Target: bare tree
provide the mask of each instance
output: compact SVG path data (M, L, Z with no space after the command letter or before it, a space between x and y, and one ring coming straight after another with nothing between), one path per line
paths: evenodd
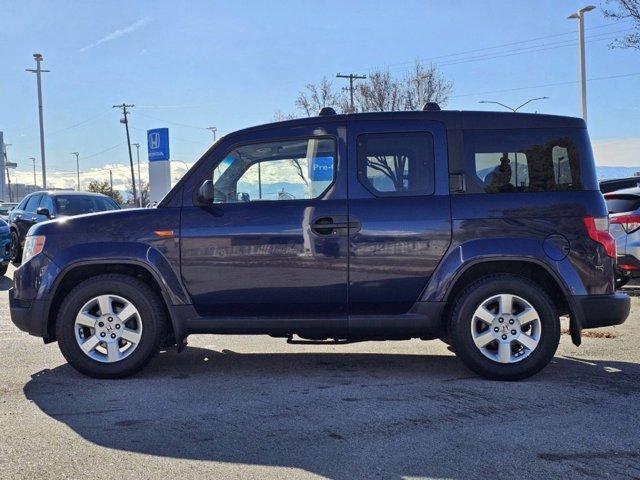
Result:
M445 78L435 65L423 66L420 62L416 62L412 70L403 77L398 78L393 76L389 71L377 70L370 73L365 80L361 81L356 85L354 95L354 112L392 111L405 110L419 110L428 102L436 102L443 106L447 104L453 89L453 83ZM351 113L349 98L343 91L335 91L331 82L325 76L319 84L308 84L299 94L295 102L297 109L306 116L315 116L323 107L331 106L341 113ZM291 119L295 116L277 111L274 117L277 120Z
M415 62L414 69L405 77L403 90L404 108L407 110L419 110L428 102L435 102L442 106L446 105L453 89L453 83L445 78L437 69L435 65L431 64L426 68L418 61Z
M375 71L368 75L366 80L358 84L355 91L354 101L356 109L361 112L384 111L394 111L403 109L402 92L402 87L399 81L392 78L389 71Z
M611 46L622 48L632 48L640 50L640 0L605 0L605 4L613 5L612 8L606 8L603 10L604 16L618 21L631 19L633 22L633 27L635 31L615 41Z
M296 107L307 116L315 116L323 107L338 105L339 95L334 92L332 83L325 76L318 85L314 84L307 84L304 91L300 92L295 102Z

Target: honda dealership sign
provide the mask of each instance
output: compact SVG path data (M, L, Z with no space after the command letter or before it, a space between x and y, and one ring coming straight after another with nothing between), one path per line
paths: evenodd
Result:
M147 134L148 136L148 158L150 162L157 161L167 161L170 159L169 142L169 132L168 128L157 128L159 129L148 130Z
M170 163L169 134L168 128L160 128L147 131L147 135L149 168L149 193L151 202L159 202L168 192L171 188L171 176Z

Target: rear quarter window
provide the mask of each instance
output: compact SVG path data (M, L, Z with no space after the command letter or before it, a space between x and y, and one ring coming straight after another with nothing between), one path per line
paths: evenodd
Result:
M466 179L466 193L503 193L526 192L546 192L580 190L598 190L591 148L585 129L514 129L512 130L481 130L464 132L464 168Z

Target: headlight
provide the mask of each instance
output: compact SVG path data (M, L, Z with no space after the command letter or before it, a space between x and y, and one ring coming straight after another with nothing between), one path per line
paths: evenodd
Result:
M46 236L27 236L25 240L24 249L23 247L22 263L26 263L29 259L42 252L44 247Z

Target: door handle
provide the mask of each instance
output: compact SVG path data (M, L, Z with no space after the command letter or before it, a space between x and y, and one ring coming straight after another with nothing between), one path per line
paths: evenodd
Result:
M318 218L310 225L313 232L319 235L326 236L336 235L345 236L357 233L361 228L360 222L348 216L342 215L338 215L332 216Z

